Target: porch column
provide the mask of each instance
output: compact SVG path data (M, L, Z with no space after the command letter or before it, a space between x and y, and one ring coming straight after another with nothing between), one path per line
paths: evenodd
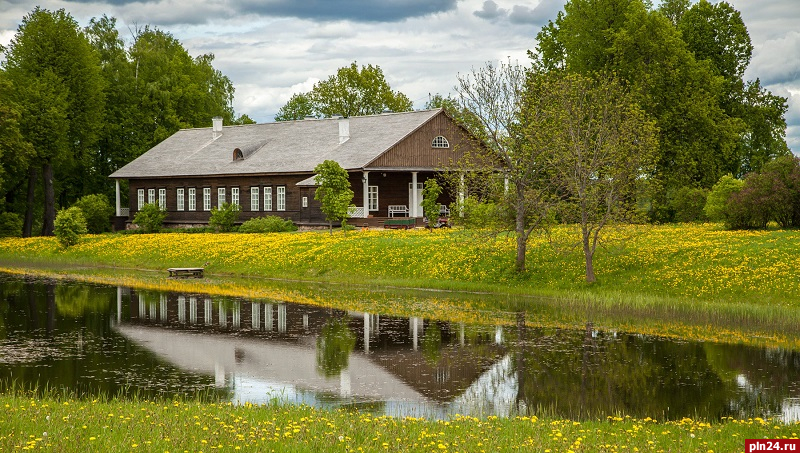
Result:
M417 186L418 182L417 181L418 172L412 172L412 207L410 211L412 217L417 217L418 215L417 209L418 205Z
M362 171L363 194L363 198L362 203L363 209L363 217L367 219L369 212L369 196L368 192L369 180L369 176L368 178L369 171Z
M121 216L121 209L120 186L119 179L115 180L116 190L116 215L117 217Z

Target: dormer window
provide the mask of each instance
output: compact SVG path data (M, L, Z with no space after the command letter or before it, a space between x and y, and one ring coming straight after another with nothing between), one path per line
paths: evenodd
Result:
M434 138L431 146L434 148L449 148L449 143L447 139L443 136L442 137L441 135Z
M233 151L233 161L236 161L244 159L243 153L241 149L237 148L236 147Z

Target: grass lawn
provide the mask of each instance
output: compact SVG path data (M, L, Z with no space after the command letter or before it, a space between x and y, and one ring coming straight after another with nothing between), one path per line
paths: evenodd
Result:
M68 452L99 451L132 451L165 452L234 450L289 452L321 451L414 452L486 452L491 451L586 452L729 452L744 451L745 439L796 439L800 426L783 424L761 419L728 420L712 424L690 419L671 422L614 417L584 422L533 417L476 419L471 417L459 417L446 421L433 421L411 418L374 417L370 414L346 411L324 411L306 407L269 405L261 406L197 401L92 400L53 396L38 398L13 392L0 396L0 451L39 449Z

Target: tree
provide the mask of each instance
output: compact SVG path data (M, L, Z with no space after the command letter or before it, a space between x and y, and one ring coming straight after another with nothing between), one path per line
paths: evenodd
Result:
M275 121L282 121L301 120L307 117L316 117L315 107L309 95L304 93L294 94L286 104L280 108L275 117Z
M326 160L316 166L314 170L316 174L315 181L318 186L315 193L315 200L321 201L321 209L329 223L330 232L332 235L332 225L334 221L341 221L343 230L346 235L346 220L348 216L348 210L351 205L354 194L351 188L347 171L342 168L336 161L330 160Z
M33 145L35 156L29 167L29 200L36 181L35 166L41 167L43 176L45 200L43 223L43 234L52 235L55 212L55 194L54 181L59 181L63 187L61 196L70 197L66 192L80 192L83 181L80 176L85 169L102 123L103 97L103 83L96 54L73 18L63 10L53 12L37 7L24 18L8 48L4 64L5 72L15 88L15 102L24 109L21 129L26 140ZM26 217L26 233L30 232L30 212ZM32 202L28 207L29 213L33 206ZM43 120L46 125L36 123Z
M59 243L65 248L75 245L78 241L80 235L87 233L86 221L81 210L75 206L64 210L60 210L57 215L54 222L54 233Z
M421 203L424 215L428 220L428 228L432 228L438 220L440 209L438 198L442 194L442 189L434 177L425 181L422 193L422 197L423 199Z
M536 53L532 54L535 64L546 70L560 69L590 77L600 72L616 74L648 115L655 119L659 132L659 152L654 174L650 178L659 188L653 194L650 213L653 220L671 221L671 198L682 187L710 188L723 174L730 173L740 176L769 160L769 156L783 155L787 150L781 127L785 100L767 93L759 97L760 87L750 88L740 80L749 61L752 48L747 31L738 12L724 2L712 5L704 1L690 7L687 0L670 0L661 2L660 12L652 10L652 3L644 0L569 0L563 12L540 31Z
M715 184L708 195L704 211L705 215L709 220L717 222L726 220L727 216L727 206L731 195L740 191L744 185L744 181L735 178L729 174L721 177L719 181Z
M107 176L182 128L208 127L213 116L222 116L224 124L248 124L253 121L246 114L235 118L232 106L234 89L231 81L213 66L214 55L208 54L192 57L180 42L170 34L155 27L138 27L133 30L133 39L128 47L120 37L115 18L104 16L91 20L85 32L99 57L102 75L106 82L105 94L107 101L104 125L90 171L83 175L89 188L83 193L103 193L112 197L113 186L108 183Z
M228 203L223 203L221 206L212 208L210 216L209 225L219 231L224 232L228 232L232 231L236 221L237 221L241 212L241 208L238 204Z
M456 90L460 107L472 113L478 120L484 142L475 147L476 151L466 153L463 159L450 172L450 185L461 191L470 191L497 204L499 217L506 211L513 220L512 227L516 237L516 271L524 272L528 238L533 231L544 224L552 198L546 174L541 169L542 158L549 150L549 146L538 142L532 144L523 132L520 110L525 90L526 70L519 65L487 63L484 67L459 76ZM531 111L528 120L532 120L536 112Z
M371 65L358 67L357 62L353 62L350 66L339 68L336 74L314 85L310 92L302 94L295 94L279 111L275 121L296 120L302 119L307 116L328 117L339 115L346 117L378 114L386 110L399 112L412 110L412 103L407 96L398 91L392 91L380 67Z
M155 233L160 231L168 213L156 203L148 203L141 207L134 217L133 223L137 225L146 233Z
M596 282L593 259L602 231L615 222L630 220L635 210L638 189L644 176L651 174L657 147L656 128L636 103L633 96L615 79L604 77L594 80L575 74L565 74L558 70L545 73L533 73L530 78L520 121L531 148L547 147L548 152L538 157L545 162L545 170L560 195L558 210L565 221L578 223L581 231L581 241L585 260L586 282Z
M86 219L87 229L90 234L99 234L110 230L111 224L110 219L114 211L105 195L99 194L87 195L78 200L74 205L80 209Z

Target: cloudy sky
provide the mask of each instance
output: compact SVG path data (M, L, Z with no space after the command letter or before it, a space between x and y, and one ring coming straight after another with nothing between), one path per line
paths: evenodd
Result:
M232 80L236 89L234 105L237 114L246 113L258 122L272 121L279 108L295 93L309 90L314 83L353 61L381 66L392 88L407 94L417 108L422 108L431 93L450 94L459 74L490 61L507 60L527 62L526 50L534 48L536 33L563 8L564 0L151 0L41 0L38 5L48 9L64 8L84 26L90 18L105 14L116 17L124 37L130 38L129 28L150 23L172 33L194 55L214 53L216 67ZM796 154L800 152L800 0L727 0L742 14L755 48L751 64L746 74L748 80L758 78L774 93L789 98L787 141ZM7 44L13 36L23 16L33 8L31 0L0 0L0 44Z

